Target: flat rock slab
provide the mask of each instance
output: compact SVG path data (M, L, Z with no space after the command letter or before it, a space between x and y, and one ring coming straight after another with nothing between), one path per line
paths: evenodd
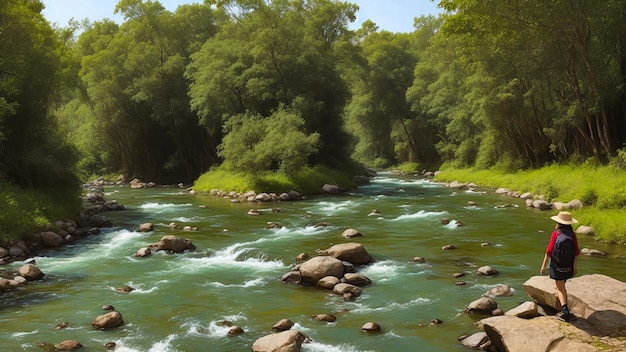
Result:
M597 274L585 275L568 280L566 286L568 297L568 304L572 313L578 317L583 318L597 330L599 334L615 337L626 337L626 283L620 281L605 275ZM560 305L556 296L556 288L553 280L546 276L533 276L523 284L528 295L541 305L553 307L560 311Z
M573 324L562 322L553 317L546 316L528 319L504 315L479 320L479 325L487 334L492 344L498 351L517 352L596 352L617 351L626 351L626 341L619 338L610 338L589 334L593 329L585 320L579 319Z
M553 346L557 341L562 340L565 336L559 329L558 321L554 318L544 317L528 320L513 316L503 315L480 320L479 324L489 337L491 343L495 346L498 351L519 352L530 352L549 351L550 346Z

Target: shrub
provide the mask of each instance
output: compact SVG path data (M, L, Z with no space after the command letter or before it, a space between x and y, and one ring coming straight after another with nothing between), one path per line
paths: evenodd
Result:
M598 208L605 210L606 209L619 208L617 209L626 208L626 186L617 190L606 197L599 202L598 203Z
M543 188L543 193L547 200L551 200L556 199L558 198L560 193L558 188L553 184L549 181Z
M588 188L584 190L582 196L581 194L580 201L586 206L590 206L595 205L598 200L598 195L594 188Z
M626 170L626 147L617 150L617 155L610 160L610 164L616 168L620 170Z
M218 155L224 159L234 171L254 173L266 171L279 170L286 175L294 175L307 165L307 160L318 151L320 137L319 133L305 134L304 129L305 121L300 115L281 107L269 117L265 117L247 113L231 117L224 126L225 135L218 151Z
M46 209L53 209L58 208L50 206L51 202L48 197L38 192L31 190L27 191L8 183L0 181L0 243L7 244L11 244L23 236L36 231L46 225L50 220L50 212Z

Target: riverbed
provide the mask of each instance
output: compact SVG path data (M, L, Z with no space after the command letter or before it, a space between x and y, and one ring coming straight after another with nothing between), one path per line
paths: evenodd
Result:
M116 224L98 235L83 238L61 248L45 251L35 258L46 279L0 295L0 333L5 351L40 351L38 341L54 343L73 338L85 345L81 351L102 351L104 343L115 342L119 351L250 351L255 340L271 332L272 325L284 318L294 321L296 329L310 337L302 351L316 352L407 351L464 351L457 340L460 335L476 332L477 317L462 312L466 305L500 283L512 286L514 295L495 299L505 312L528 298L522 286L529 277L537 275L554 222L548 218L557 212L526 208L522 200L499 195L489 190L455 190L423 178L380 173L371 183L344 195L309 197L298 201L263 203L235 203L223 198L187 192L177 188L132 189L127 186L107 187L105 198L125 205L128 209L104 214ZM357 272L370 278L373 284L363 289L363 294L350 302L325 289L284 284L279 278L293 267L300 252L315 256L316 250L347 241L361 243L374 259L374 263L356 268ZM579 246L607 251L607 257L579 257L578 274L603 273L625 282L626 248L612 245L579 236ZM197 249L181 254L158 252L147 258L134 257L136 251L168 234L190 239ZM90 324L108 303L123 315L125 325L109 331L95 331ZM360 327L367 322L377 322L383 330L377 334L365 334ZM488 264L500 274L488 277L474 275L477 268ZM332 313L338 319L331 323L313 320L313 314ZM244 329L244 334L229 337L225 320ZM340 236L348 227L358 230L364 236L347 240ZM154 232L137 232L140 223L155 223ZM115 288L130 286L134 291L122 294ZM250 208L259 209L262 215L247 215ZM69 323L66 329L54 329L61 321ZM267 228L267 222L279 224L281 228ZM427 259L422 263L413 262L417 255ZM195 227L198 231L182 231L183 226ZM442 320L442 324L430 325L432 319ZM450 243L457 249L441 250ZM180 226L174 229L168 225L173 222ZM459 278L452 277L456 273L466 274Z

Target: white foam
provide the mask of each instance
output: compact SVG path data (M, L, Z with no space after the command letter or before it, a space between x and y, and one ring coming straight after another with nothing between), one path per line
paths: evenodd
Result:
M218 288L233 287L242 288L257 287L261 287L265 285L266 283L265 279L260 278L256 278L256 279L245 281L241 284L225 284L218 282L211 282L206 285L209 286L216 287Z
M450 229L455 229L459 227L458 224L459 223L455 220L450 220L450 222L444 226L445 228Z
M172 345L172 341L176 338L176 334L171 334L163 340L160 341L154 344L149 350L149 352L154 352L171 351L175 351L171 345Z
M183 324L182 323L182 327L187 329L187 333L191 335L195 335L208 336L214 338L221 338L227 336L231 328L232 327L222 323L225 321L235 322L240 321L245 321L246 317L240 314L237 315L225 316L224 319L217 321L211 321L208 326L204 326L200 323L196 321L189 321ZM243 330L247 330L246 326L241 326Z
M318 209L323 212L331 214L335 214L339 212L351 210L357 203L351 200L347 201L339 202L326 202L328 201L318 203Z
M170 203L169 203L148 202L139 206L139 208L149 210L158 210L170 208L187 207L192 207L193 205L189 203L178 204Z
M441 216L447 214L445 211L437 212L430 212L422 210L421 210L416 213L410 214L405 214L401 215L394 219L391 219L391 221L404 221L418 219L426 218L430 217Z
M433 183L426 179L400 179L389 177L376 177L371 180L371 183L376 184L402 185L428 185Z
M157 342L150 347L148 351L151 352L162 352L166 351L171 352L177 351L172 345L172 343L177 336L176 334L171 334L163 340ZM119 340L115 341L115 345L116 343L115 352L143 352L147 350L140 348L135 348L130 346L125 344L127 343L123 340Z
M419 297L407 302L403 303L393 302L387 303L383 306L377 307L370 307L363 305L358 306L350 310L352 313L359 314L369 314L375 312L388 312L396 310L403 310L422 305L432 303L431 299Z
M302 346L302 351L305 352L369 352L364 350L359 350L351 344L331 345L325 344L318 342L313 341L308 343L304 343Z
M81 251L70 257L35 257L35 260L46 267L48 271L57 270L64 271L73 268L82 268L88 263L101 261L107 258L115 257L117 253L128 248L129 244L133 244L140 238L148 236L146 233L141 233L122 229L105 234L106 238L98 247L83 246Z
M390 260L386 260L373 263L358 273L368 277L374 281L379 281L385 279L390 280L398 276L400 270L405 268Z
M285 264L281 261L277 260L269 260L265 254L257 254L254 256L246 256L255 249L246 247L250 243L236 243L222 250L216 251L212 256L196 258L186 258L183 266L185 270L193 272L195 271L212 270L216 268L243 268L247 270L258 271L271 271L286 268ZM257 241L267 241L267 239L261 239Z
M154 292L157 291L162 284L169 284L171 280L159 280L159 281L155 283L153 287L146 289L144 288L145 284L141 283L136 284L132 281L126 284L128 286L132 288L133 288L132 293L135 294L149 294ZM109 288L116 291L115 287L111 287Z
M25 336L32 335L39 333L38 329L33 331L25 332L17 332L12 334L11 336L14 338Z
M195 221L198 219L195 217L191 218L182 216L180 217L176 217L171 220L175 222L179 222L186 223Z

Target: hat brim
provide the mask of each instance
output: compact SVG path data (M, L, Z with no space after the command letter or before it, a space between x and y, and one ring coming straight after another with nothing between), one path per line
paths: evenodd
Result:
M572 218L571 221L564 220L558 217L558 215L556 216L552 216L551 219L556 222L562 224L564 224L569 225L578 223L578 221L576 219Z

